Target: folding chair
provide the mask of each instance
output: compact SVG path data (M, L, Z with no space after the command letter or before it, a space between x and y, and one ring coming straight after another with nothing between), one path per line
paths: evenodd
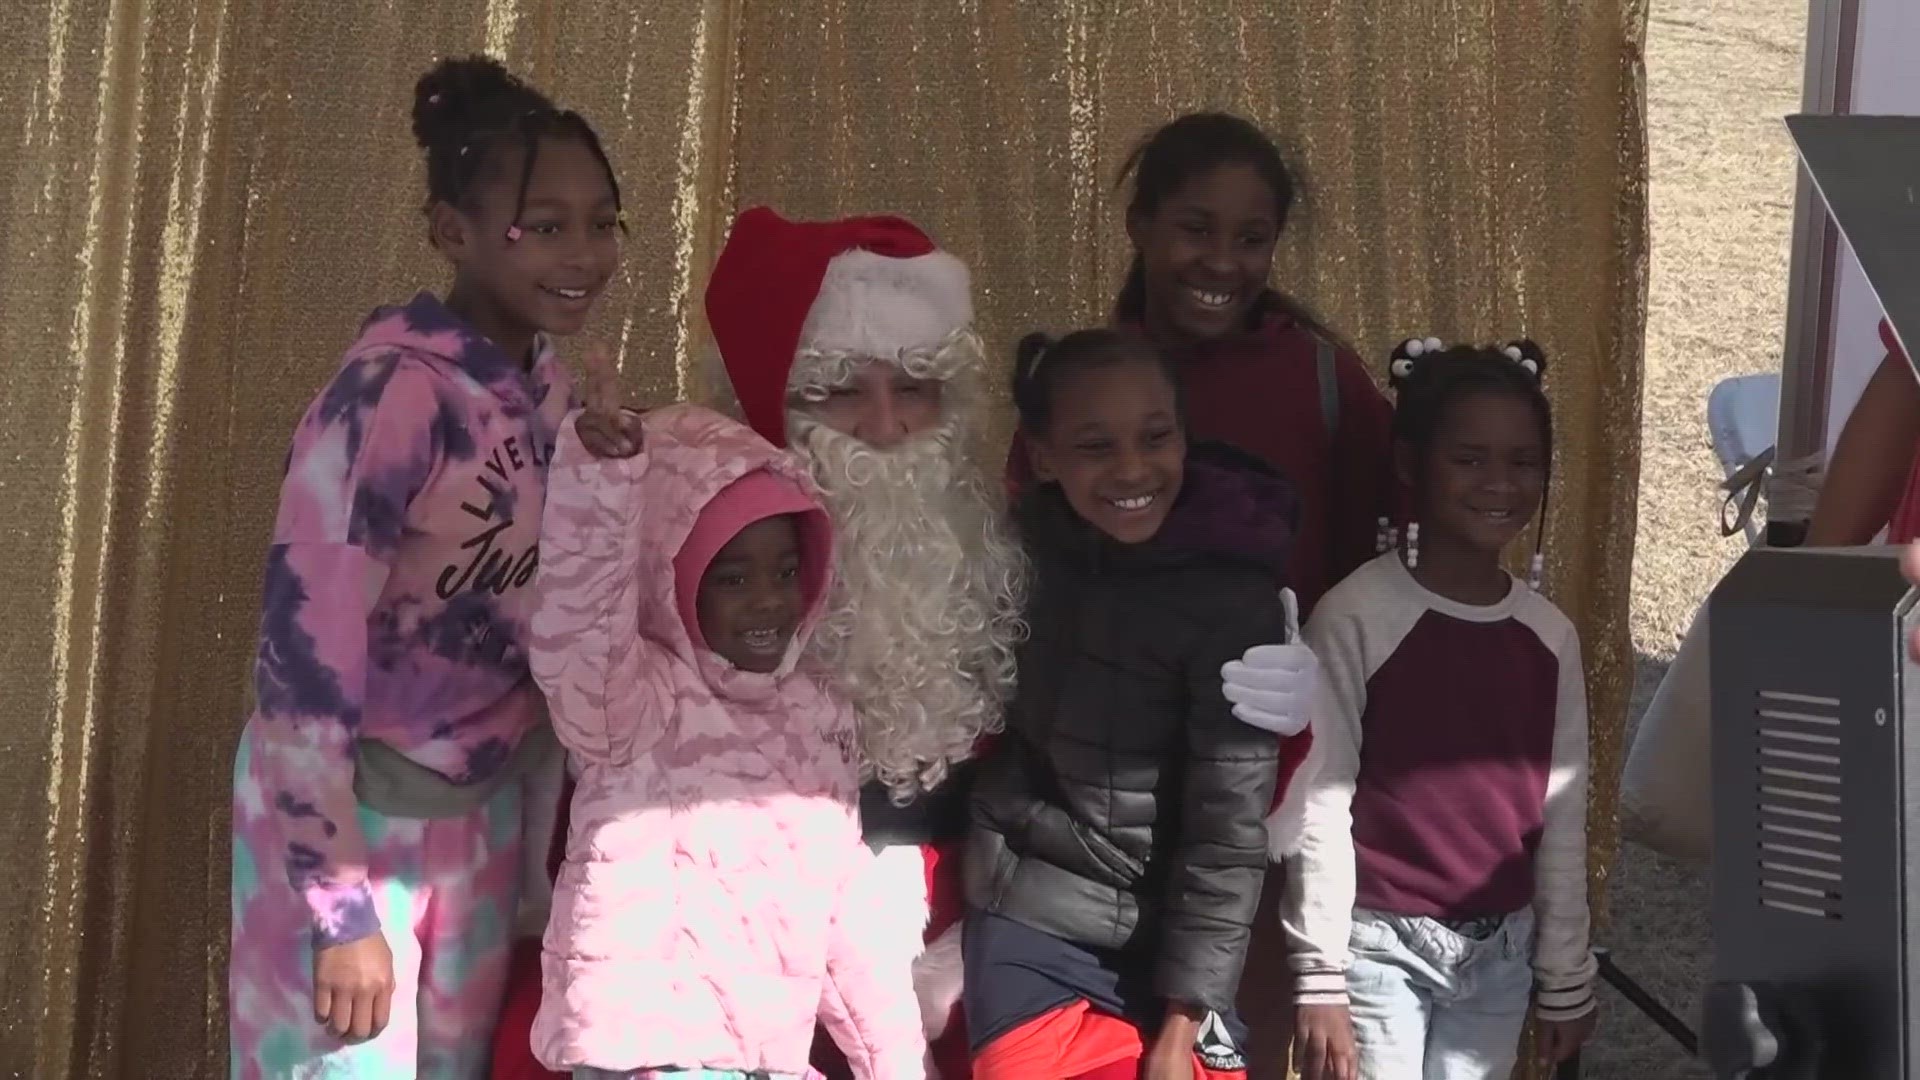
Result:
M1750 545L1758 540L1759 528L1752 519L1774 462L1781 379L1776 373L1731 377L1715 385L1708 396L1707 419L1712 444L1726 477L1721 489L1727 493L1721 520L1723 536L1744 531Z

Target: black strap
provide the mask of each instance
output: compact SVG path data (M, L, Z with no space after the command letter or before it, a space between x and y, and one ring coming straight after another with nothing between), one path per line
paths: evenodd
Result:
M1341 407L1337 368L1337 352L1333 343L1315 334L1316 350L1316 364L1319 394L1324 428L1329 444L1335 439L1339 425Z

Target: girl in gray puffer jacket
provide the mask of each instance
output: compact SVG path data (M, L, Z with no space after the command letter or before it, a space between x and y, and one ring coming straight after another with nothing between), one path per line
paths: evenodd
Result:
M965 1008L977 1080L1120 1075L1152 1078L1241 1075L1244 1032L1232 1009L1269 851L1263 819L1309 738L1284 739L1236 720L1221 688L1220 668L1252 646L1285 639L1287 615L1278 596L1298 507L1287 481L1254 458L1225 446L1188 446L1175 382L1152 344L1123 330L1084 330L1053 343L1037 334L1020 343L1013 392L1037 483L1024 494L1016 513L1034 570L1029 639L1019 655L1019 687L1002 738L976 778L966 864L970 912L965 930Z

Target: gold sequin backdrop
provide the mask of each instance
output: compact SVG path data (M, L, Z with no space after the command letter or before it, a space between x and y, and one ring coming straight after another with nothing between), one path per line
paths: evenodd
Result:
M1126 254L1110 184L1128 145L1174 112L1207 105L1243 110L1283 137L1306 168L1306 207L1285 241L1277 274L1377 358L1396 336L1431 331L1451 339L1529 332L1549 348L1561 436L1550 545L1551 588L1585 631L1594 701L1596 881L1614 849L1611 817L1631 659L1625 623L1633 519L1646 247L1640 0L309 0L5 0L0 5L0 590L0 822L0 1074L38 1078L215 1076L224 1072L228 769L245 702L261 560L290 426L369 306L441 279L417 212L422 185L406 122L412 79L441 52L491 49L594 119L612 149L634 225L622 279L595 326L619 344L634 393L653 402L698 389L699 289L734 206L764 200L798 216L891 208L913 216L974 265L984 330L998 352L1020 332L1101 319Z

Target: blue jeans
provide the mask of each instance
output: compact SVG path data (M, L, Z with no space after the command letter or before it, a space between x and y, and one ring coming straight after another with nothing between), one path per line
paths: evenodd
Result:
M1531 956L1535 921L1529 909L1507 917L1485 938L1476 940L1429 918L1393 915L1356 909L1350 939L1353 956L1347 983L1362 1080L1507 1080L1515 1064L1532 991Z

